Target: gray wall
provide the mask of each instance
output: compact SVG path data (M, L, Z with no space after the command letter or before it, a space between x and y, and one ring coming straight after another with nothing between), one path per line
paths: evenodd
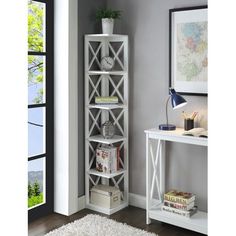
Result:
M144 130L149 128L156 127L161 123L165 121L165 102L168 95L168 49L169 45L168 40L169 31L168 10L177 7L183 7L207 4L207 0L121 0L117 1L105 0L79 0L79 43L79 79L79 102L78 100L79 111L79 195L84 195L84 115L83 111L84 107L84 86L83 82L84 78L83 73L84 68L83 61L83 40L84 34L91 33L101 33L101 27L99 23L94 20L94 15L97 8L107 5L109 7L122 10L122 19L115 22L114 33L129 34L130 66L130 98L129 121L130 143L130 192L141 195L145 195L145 139ZM207 149L203 147L194 146L182 144L167 144L167 167L166 172L167 184L166 188L178 188L187 191L191 191L197 193L199 209L207 210ZM185 96L188 102L185 110L190 112L196 110L200 112L196 125L199 126L207 127L207 101L206 97ZM169 114L171 122L179 126L183 126L180 111L171 111L170 109Z
M129 34L130 52L130 85L129 89L130 93L129 125L130 137L130 192L141 195L145 195L145 139L144 130L149 128L156 127L161 123L165 121L165 104L168 94L168 50L169 22L168 18L169 14L168 10L172 8L202 5L206 4L207 0L126 0L112 1L107 0L107 5L112 8L123 10L122 19L115 22L114 33ZM178 188L187 191L191 191L197 194L199 208L203 210L207 210L207 148L182 144L171 144L167 143L167 167L166 172L167 184L166 188ZM185 96L189 104L185 108L186 111L199 111L200 113L196 126L200 126L207 127L207 97ZM179 126L183 126L180 111L170 111L170 121Z
M78 69L78 92L79 90L78 99L78 115L79 119L78 124L79 139L78 148L79 156L78 154L79 162L79 171L78 175L79 183L79 196L84 195L84 186L85 181L84 177L85 173L84 171L85 167L84 165L85 161L84 162L85 157L84 152L84 65L83 61L84 55L84 34L100 33L100 23L95 20L95 13L97 9L101 7L105 7L105 0L98 0L100 1L92 0L78 0L78 33L79 31L78 40L78 50L79 57L78 55L79 60Z

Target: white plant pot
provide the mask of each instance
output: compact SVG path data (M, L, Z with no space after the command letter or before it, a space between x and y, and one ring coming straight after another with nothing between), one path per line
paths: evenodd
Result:
M102 30L103 34L113 34L114 23L114 19L112 18L103 18L102 21Z

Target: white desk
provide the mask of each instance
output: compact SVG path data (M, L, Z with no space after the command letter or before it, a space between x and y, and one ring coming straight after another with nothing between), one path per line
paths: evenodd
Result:
M185 130L178 128L174 131L160 131L159 129L155 129L145 130L146 136L146 223L150 224L152 219L171 224L191 230L195 231L200 233L207 234L207 213L205 212L199 211L190 218L183 217L173 214L167 212L161 211L161 207L163 203L163 198L165 191L165 141L177 142L182 143L204 146L208 146L206 138L202 138L182 135Z

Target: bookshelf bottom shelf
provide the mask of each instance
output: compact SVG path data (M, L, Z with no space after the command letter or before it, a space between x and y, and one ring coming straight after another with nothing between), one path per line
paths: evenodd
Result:
M150 209L148 214L150 219L154 219L163 222L177 226L188 229L194 231L204 234L207 234L207 213L202 211L199 211L196 213L190 218L184 218L186 217L176 215L172 213L162 211L160 207L164 204L161 204L156 207Z
M86 205L86 208L91 209L89 210L97 211L104 214L110 215L128 206L128 202L124 201L121 201L121 204L118 206L114 208L108 209L110 208L106 208L100 207L96 205L90 203Z

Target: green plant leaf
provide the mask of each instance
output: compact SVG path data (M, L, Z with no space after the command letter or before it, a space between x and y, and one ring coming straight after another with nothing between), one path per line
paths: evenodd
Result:
M121 11L119 10L103 9L98 9L96 13L96 19L101 20L99 19L107 18L120 19L121 15Z

